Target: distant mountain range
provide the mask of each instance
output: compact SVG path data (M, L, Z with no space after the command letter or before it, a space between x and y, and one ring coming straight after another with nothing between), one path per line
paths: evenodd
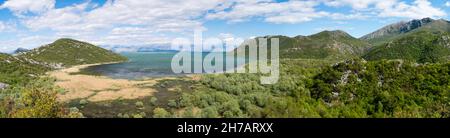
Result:
M177 52L178 50L171 49L170 45L168 44L162 44L158 45L150 45L134 46L130 46L112 45L105 45L101 46L101 47L112 51L117 53L126 52Z

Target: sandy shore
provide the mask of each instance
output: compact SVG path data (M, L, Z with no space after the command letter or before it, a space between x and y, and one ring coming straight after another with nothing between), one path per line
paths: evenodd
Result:
M71 73L76 73L80 71L80 69L101 64L90 64L86 65L82 65L50 72L48 72L48 75L57 79L56 85L66 90L66 92L58 95L58 100L62 102L67 102L72 100L81 99L86 99L92 102L107 101L121 99L135 99L144 97L151 96L157 91L151 87L158 83L157 82L161 80L172 79L177 79L172 77L148 79L141 81L135 81L123 79L113 79L108 77L102 76L78 75L71 75ZM114 64L112 63L102 63L105 64Z

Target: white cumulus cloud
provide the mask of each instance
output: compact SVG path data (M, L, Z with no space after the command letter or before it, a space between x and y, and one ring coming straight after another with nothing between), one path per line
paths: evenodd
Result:
M55 4L55 0L7 0L7 1L3 3L0 7L1 9L6 8L7 8L16 13L16 14L20 14L28 12L39 13L44 12L53 8L54 8Z
M397 17L416 18L420 18L429 17L436 18L443 17L447 15L446 12L438 8L433 7L431 3L427 0L415 0L412 4L408 4L404 2L400 2L395 4L390 3L384 4L381 3L376 6L381 9L381 11L379 15L382 17Z
M206 18L209 19L216 19L227 20L230 22L240 22L249 20L253 18L263 18L265 21L275 23L297 23L309 21L313 20L313 19L322 17L328 13L322 12L317 12L315 7L321 4L317 1L291 1L278 3L278 2L267 0L251 0L249 1L237 1L233 4L229 5L231 10L223 10L208 14Z
M442 9L435 7L432 4L429 0L415 0L411 2L413 3L408 3L404 1L396 0L323 0L324 4L330 6L334 7L349 6L355 10L366 14L370 13L374 13L380 17L389 17L412 18L420 18L429 17L436 18L443 17L447 15Z

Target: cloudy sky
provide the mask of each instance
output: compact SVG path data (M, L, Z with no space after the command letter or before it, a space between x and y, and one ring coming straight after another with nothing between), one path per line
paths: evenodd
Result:
M7 52L19 47L32 48L51 42L59 38L66 37L87 41L99 45L151 45L166 44L178 37L192 37L194 29L202 29L204 37L218 37L223 39L250 38L256 36L273 35L278 34L290 36L313 34L325 30L343 30L356 37L369 33L385 25L400 21L428 17L449 19L450 7L450 1L444 0L5 0L0 0L0 51Z

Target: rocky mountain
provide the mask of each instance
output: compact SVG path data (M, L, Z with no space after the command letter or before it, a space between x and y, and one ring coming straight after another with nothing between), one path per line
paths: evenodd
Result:
M390 59L403 59L415 61L421 63L432 62L430 63L437 62L448 61L450 54L450 22L445 20L435 20L428 18L420 20L414 20L405 24L399 23L401 27L396 29L396 33L386 33L383 35L376 35L373 33L362 38L372 38L367 40L375 45L370 51L363 56L365 58L369 60ZM392 25L383 28L376 32L386 32L386 28L392 28Z
M24 53L30 51L27 49L23 48L19 48L17 49L12 53L17 54Z
M127 58L108 50L99 47L88 43L75 40L71 39L65 39L60 39L51 44L45 45L22 54L18 55L19 57L32 60L40 63L44 63L50 65L54 68L85 64L103 63L106 62L117 62L126 61Z
M280 58L299 58L322 59L341 59L361 56L370 45L366 42L353 37L344 31L337 30L335 31L324 31L313 35L307 36L297 36L292 38L284 36L267 36L262 38L268 38L269 40L268 44L270 44L270 38L279 38L280 42ZM244 48L244 46L240 46L239 48Z
M370 43L376 46L376 45L380 45L401 37L410 33L418 32L419 31L424 31L441 32L450 31L450 26L448 21L442 19L438 20L436 20L429 18L424 18L422 19L417 19L406 22L402 21L402 22L392 24L384 27L372 33L366 35L360 38L362 40L368 41Z

